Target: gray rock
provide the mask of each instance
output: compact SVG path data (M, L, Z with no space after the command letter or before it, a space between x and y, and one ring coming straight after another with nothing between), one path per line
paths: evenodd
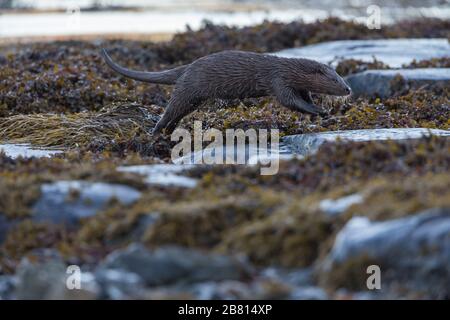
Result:
M56 154L64 152L61 150L52 149L36 148L28 144L0 144L0 152L3 151L8 156L14 159L20 157L26 158L35 157L50 157Z
M207 148L194 152L188 154L182 157L175 159L174 163L179 165L182 164L186 165L201 164L245 164L254 165L261 161L262 164L266 164L272 159L276 157L281 158L288 157L290 156L289 151L282 145L277 145L276 147L270 144L264 147L247 144L242 145L231 145L233 146L224 145L223 148ZM216 152L221 153L216 155Z
M26 257L22 259L16 271L16 278L17 284L14 293L14 298L18 299L61 300L84 299L96 299L99 295L99 288L92 274L88 272L80 272L80 288L70 289L66 286L68 278L71 274L67 272L67 267L60 255L56 250L48 249L38 249L33 251Z
M0 245L4 241L8 232L12 226L13 224L13 222L6 218L6 217L4 214L0 213Z
M387 128L385 129L369 129L355 130L333 131L285 136L283 139L283 143L294 153L304 156L315 153L322 144L335 141L338 137L342 140L347 141L355 141L360 142L365 141L388 140L418 139L424 136L432 135L441 136L450 136L450 131L446 130L419 128Z
M338 290L338 291L335 298L342 300L343 299L348 299L349 296L353 300L391 300L398 299L398 296L386 295L386 292L374 290L375 291L365 291L353 292L349 292L345 290Z
M449 56L450 49L450 45L447 39L392 39L370 40L345 40L326 42L297 48L287 49L274 54L282 57L292 57L296 58L300 57L312 59L325 63L334 62L336 65L338 60L349 59L356 59L368 62L373 61L374 57L378 60L388 65L392 68L400 68L404 64L408 64L415 60L419 61L433 58L437 58Z
M41 191L42 195L32 208L34 221L48 221L56 223L75 223L82 218L92 216L105 207L113 198L124 204L130 204L138 200L141 194L140 192L128 186L98 182L76 181L60 181L52 183L41 185ZM77 194L71 197L71 193Z
M359 96L378 97L385 98L391 96L396 90L394 86L399 85L392 81L398 76L402 77L405 85L409 88L418 88L427 85L446 87L450 86L450 68L420 68L416 69L381 70L369 70L348 76L345 79L352 89L354 95Z
M55 256L40 257L41 261L33 263L27 258L23 259L17 269L17 285L15 293L16 298L20 300L23 299L49 299L54 288L58 286L62 287L65 286L65 275L66 267L59 256L56 253Z
M146 182L151 185L157 185L168 186L181 187L192 188L196 186L198 180L188 177L184 176L180 174L183 170L189 169L193 167L192 165L170 164L153 164L151 165L146 165L124 166L119 167L117 171L126 172L130 172L135 173L146 176Z
M415 253L422 249L435 247L435 253L450 255L450 209L433 209L422 213L404 218L381 222L371 222L367 217L353 217L338 234L332 251L330 257L335 262L341 262L361 253L367 253L371 256L376 257L383 257L387 254L391 255ZM444 250L436 250L440 248Z
M219 282L206 282L195 284L188 290L196 299L205 300L217 299L220 300L226 300L233 299L246 300L250 299L257 300L289 299L293 289L290 285L285 283L274 280L269 280L262 278L257 278L252 281L248 282L231 280L227 280Z
M178 283L191 283L203 281L218 281L228 279L240 279L246 276L248 271L247 266L241 262L226 256L213 254L206 254L199 251L177 247L162 247L154 250L150 250L139 244L132 244L128 248L111 253L99 267L97 272L101 272L105 269L114 269L134 273L141 277L147 286L154 286Z
M124 299L137 298L141 296L144 289L143 284L143 280L136 273L128 272L123 270L109 269L99 269L95 275L96 280L101 288L101 299L112 299L117 300Z
M151 212L151 213L140 216L135 226L130 232L130 239L133 241L140 241L145 234L147 230L159 220L161 216L159 212Z
M325 199L319 202L319 209L326 213L327 215L331 216L335 216L340 214L344 212L353 205L361 203L364 199L362 195L358 194L350 194L352 195L345 196L338 199Z
M14 291L17 283L17 279L13 276L3 275L1 276L0 277L0 300L9 300L14 299Z
M260 277L267 278L279 283L282 283L290 287L290 294L285 298L295 300L324 300L328 298L326 292L321 288L316 286L314 282L314 272L313 268L289 269L276 268L272 267L262 271Z
M372 222L366 217L353 217L338 234L331 252L325 260L324 271L333 272L338 267L351 259L367 257L376 262L382 269L382 281L388 282L393 281L398 281L405 285L422 292L426 292L430 297L441 298L450 296L450 208L432 209L413 216L382 222Z
M314 285L313 277L313 273L315 271L311 268L291 269L287 269L271 267L263 270L262 269L261 276L279 281L284 282L296 287L309 287Z
M295 288L291 293L289 298L293 300L325 300L329 299L327 294L322 288L318 287L298 287L300 288Z

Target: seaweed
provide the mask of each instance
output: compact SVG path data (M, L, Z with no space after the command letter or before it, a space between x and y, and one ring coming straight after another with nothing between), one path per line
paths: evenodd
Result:
M6 118L0 125L0 139L15 143L30 143L36 145L48 147L56 147L75 148L81 146L87 146L100 144L104 145L112 141L121 141L135 136L141 134L146 134L152 130L159 118L158 114L158 110L148 108L134 104L118 104L103 109L96 113L88 112L72 114L45 114L17 115Z

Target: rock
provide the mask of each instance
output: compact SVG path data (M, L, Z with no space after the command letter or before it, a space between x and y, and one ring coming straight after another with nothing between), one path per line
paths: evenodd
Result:
M44 261L40 261L36 263L32 263L30 259L24 258L19 265L17 271L17 285L15 295L17 299L49 299L52 291L56 286L65 286L65 275L66 267L57 253L54 257L46 257Z
M315 153L323 143L336 141L338 137L342 140L347 141L365 141L388 140L418 139L424 136L432 135L441 136L450 136L450 131L446 130L419 128L387 128L383 129L367 129L355 130L333 131L284 136L283 142L293 153L305 156Z
M128 248L111 253L99 267L98 272L105 269L114 269L134 273L141 277L147 286L156 286L177 283L192 283L204 281L217 281L229 279L241 279L248 275L248 266L241 262L226 256L214 254L207 254L195 250L178 247L161 247L154 250L150 250L139 244L132 244Z
M348 76L345 79L352 89L353 95L358 96L378 97L385 98L393 95L397 89L399 84L394 80L400 76L408 88L419 88L425 85L430 85L444 87L450 87L450 68L419 68L417 69L380 70L369 70Z
M72 224L77 222L82 218L91 216L104 208L112 199L116 199L123 204L127 205L137 201L142 193L128 186L98 182L78 181L60 181L41 185L41 191L42 195L32 208L33 218L36 221L48 221L56 223L65 223Z
M334 296L333 299L340 300L350 300L348 299L355 300L393 300L398 299L398 296L386 296L384 292L380 292L376 290L372 291L368 291L350 292L346 290L338 290Z
M0 300L9 300L14 299L14 292L17 282L17 281L16 277L7 275L4 275L0 276Z
M161 216L159 212L151 212L151 213L140 216L134 228L129 232L130 236L131 241L140 241L145 234L147 230L159 220Z
M450 255L450 209L433 209L422 213L404 218L381 222L371 222L367 217L353 217L339 233L336 238L334 246L330 256L334 262L341 262L351 257L363 252L375 257L381 257L388 253L394 253L397 249L401 255L410 252L417 252L419 248L432 246L442 247L442 249L449 249L440 252ZM405 239L411 240L404 243Z
M367 217L353 217L337 235L332 249L325 261L324 266L325 272L338 272L340 267L347 265L351 261L371 261L380 266L381 270L381 279L382 287L394 282L398 282L402 285L411 289L425 294L430 298L445 298L450 296L450 208L428 210L413 216L382 222L371 222ZM352 268L359 268L357 263ZM361 268L361 272L365 272L365 268Z
M5 239L8 232L14 223L8 219L6 217L4 214L0 213L0 244L2 244Z
M196 186L198 180L185 176L179 175L182 171L187 170L193 167L192 165L170 164L154 164L152 165L146 165L124 166L119 167L117 170L123 172L129 172L136 173L142 175L147 176L146 182L151 185L157 185L168 186L181 187L192 188Z
M225 145L221 148L205 148L199 151L193 152L174 160L175 164L193 165L194 164L245 164L254 165L259 162L265 164L272 160L277 158L286 159L290 159L292 156L286 148L282 145L269 145L266 147L262 147L248 144L240 145L235 144L231 146ZM215 159L216 155L216 151L222 153L217 156L217 160Z
M51 287L47 299L54 300L92 300L102 298L101 294L100 287L96 280L94 275L90 272L82 271L80 277L80 289L68 289L66 283L62 286L58 285ZM63 279L66 281L69 275L66 273Z
M301 287L299 288L295 288L291 293L289 298L293 300L325 300L329 299L327 294L322 288L318 287Z
M450 45L447 39L441 39L391 39L369 40L345 40L326 42L297 48L287 49L274 54L278 56L293 58L307 58L319 61L323 63L329 63L333 61L335 65L339 60L350 59L356 59L368 62L372 62L374 58L388 65L392 68L400 68L404 64L409 64L414 60L418 61L449 56Z
M20 156L24 158L37 157L50 157L53 155L64 152L62 150L50 149L39 148L35 148L27 144L0 144L0 152L4 152L8 156L12 158L17 158Z
M358 194L352 194L335 200L331 199L326 199L322 200L319 204L319 209L326 213L327 215L332 216L338 215L346 211L350 207L355 204L361 203L364 199L362 195Z
M58 252L51 249L39 249L34 251L27 257L23 258L18 267L16 272L17 284L14 295L15 299L63 299L95 299L99 294L98 287L91 273L85 272L81 272L80 277L80 288L70 290L67 286L68 275L66 265L63 261Z
M305 268L289 270L286 270L278 268L271 267L266 269L261 272L261 275L268 278L284 282L296 287L305 287L314 286L313 275L314 270L311 268Z
M217 300L228 300L233 299L246 300L250 299L257 300L288 299L292 292L292 288L289 284L269 279L258 279L258 278L250 282L245 282L232 280L228 280L219 282L206 282L197 284L190 288L189 291L196 299L205 300L209 300L213 299Z
M315 286L313 278L313 268L305 268L289 270L271 267L262 271L261 276L290 286L291 289L287 299L300 300L326 300L328 297L324 290L316 286Z
M143 280L136 273L128 272L123 270L109 269L100 269L95 273L96 280L99 284L101 288L101 299L112 299L116 300L123 299L137 298L141 296L144 289L143 286Z

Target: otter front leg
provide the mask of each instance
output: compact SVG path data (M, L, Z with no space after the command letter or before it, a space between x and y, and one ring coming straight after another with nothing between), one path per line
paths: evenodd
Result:
M305 90L299 90L298 93L304 101L308 103L313 104L312 98L311 97L311 93L309 91Z
M304 91L296 92L295 90L282 84L279 83L274 85L274 93L278 101L284 106L294 111L304 112L316 115L323 115L327 113L320 107L313 104L310 96L308 91Z

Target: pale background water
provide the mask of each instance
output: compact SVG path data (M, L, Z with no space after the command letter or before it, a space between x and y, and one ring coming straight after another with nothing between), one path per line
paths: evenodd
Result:
M2 10L0 16L0 38L40 36L107 34L140 33L171 33L185 31L188 24L194 30L200 28L204 19L219 24L241 26L257 24L267 19L285 22L301 19L308 22L333 16L348 20L357 20L363 22L367 16L367 7L373 3L381 7L381 22L387 24L400 19L422 17L436 17L450 20L450 0L433 0L425 1L405 0L401 1L365 0L283 0L261 1L229 0L110 0L17 0L12 3L15 10ZM8 0L0 0L5 4Z

